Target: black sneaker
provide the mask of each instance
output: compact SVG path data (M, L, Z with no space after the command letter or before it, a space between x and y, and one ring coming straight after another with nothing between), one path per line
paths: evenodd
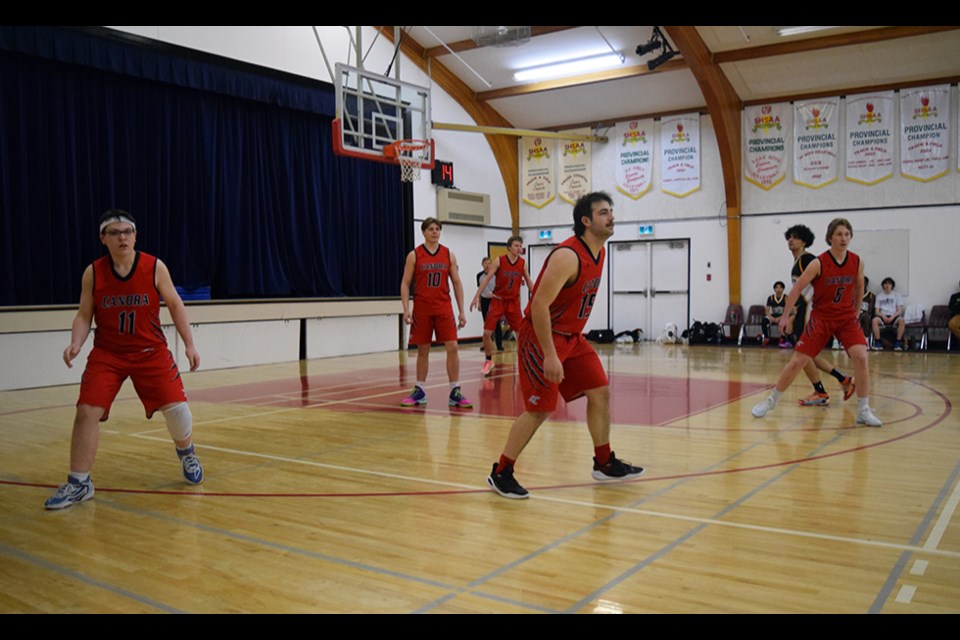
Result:
M611 451L610 458L606 464L602 466L598 464L595 457L592 477L599 482L608 482L625 480L637 477L644 473L644 468L631 465L629 462L620 460L616 458L615 454Z
M493 463L493 467L490 474L487 479L488 485L496 492L503 497L511 499L525 499L529 497L529 492L525 489L514 479L512 467L509 467L499 474L495 472L499 463Z

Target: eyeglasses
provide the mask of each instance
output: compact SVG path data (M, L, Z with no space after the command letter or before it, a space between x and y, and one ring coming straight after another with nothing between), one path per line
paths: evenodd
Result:
M115 238L119 236L130 237L137 231L133 228L126 228L124 229L112 229L104 231L105 235Z

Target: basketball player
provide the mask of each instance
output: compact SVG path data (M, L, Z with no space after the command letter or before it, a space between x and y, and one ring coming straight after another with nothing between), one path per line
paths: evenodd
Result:
M488 312L485 317L483 340L485 352L485 361L482 368L482 375L490 375L493 368L492 356L493 348L491 337L501 318L505 318L511 329L515 332L519 329L522 319L520 300L520 288L522 283L526 283L528 290L532 290L533 284L524 260L521 256L524 241L518 236L512 236L508 241L508 252L493 263L485 278L480 282L478 291L471 302L470 309L476 309L479 303L481 292L491 278L496 278L496 283Z
M494 277L485 281L485 286L481 288L480 285L493 265L491 258L484 256L481 261L482 269L476 276L476 283L478 287L478 293L480 297L480 308L483 319L486 320L496 283L496 278ZM496 345L498 351L503 351L502 338L503 338L499 321L495 328L493 335ZM487 351L483 343L480 348L481 351Z
M108 420L112 403L124 381L130 376L149 420L158 409L164 414L167 428L175 444L184 477L190 485L203 482L203 470L192 443L192 418L179 372L160 326L160 297L164 301L183 342L191 372L198 368L200 360L183 303L174 286L166 265L155 257L136 250L136 223L133 215L121 210L109 210L100 218L100 241L110 252L88 266L83 273L79 310L73 322L71 341L62 354L68 368L80 352L95 320L94 344L82 377L72 435L69 478L45 503L46 509L62 509L90 499L95 495L90 474L99 443L99 423Z
M614 232L613 204L610 196L602 192L585 194L576 204L573 213L575 235L562 243L550 253L532 291L532 295L518 333L518 356L520 384L526 409L513 424L499 462L494 463L487 481L490 487L501 496L513 499L529 498L529 493L514 479L514 466L517 458L537 430L555 408L559 394L568 402L583 396L587 397L587 424L594 446L593 479L603 482L634 478L643 473L643 469L616 458L610 446L610 397L608 381L597 354L581 334L590 315L600 283L605 255L604 243Z
M785 333L789 322L788 315L808 285L813 285L812 312L791 359L783 369L770 396L752 409L752 414L760 419L775 407L781 395L798 375L827 344L833 336L837 337L853 360L857 384L858 408L855 423L879 428L883 424L871 411L868 400L869 384L867 343L858 323L859 306L864 290L864 266L858 255L847 249L853 235L852 226L846 219L836 218L828 225L827 236L831 248L814 259L804 270L788 295L785 314L780 321L780 330Z
M432 340L435 332L437 340L443 342L446 350L446 365L450 388L448 406L471 409L472 405L462 394L459 381L459 355L457 347L457 329L466 326L466 318L464 314L463 291L455 255L446 247L439 243L442 226L437 219L429 217L420 224L424 242L407 255L401 286L401 299L406 323L411 325L409 343L417 346L416 383L410 395L401 401L401 405L407 407L427 404L425 386L429 368L429 355ZM459 313L458 322L454 321L450 295L450 283L452 283ZM414 291L413 311L410 310L410 293L411 283Z
M828 406L830 398L821 381L819 371L825 372L836 378L843 388L843 400L849 399L855 391L854 378L847 376L834 367L829 361L817 355L804 368L804 372L813 387L813 393L797 401L802 406ZM794 261L791 273L792 283L796 283L808 265L815 260L815 256L806 249L813 244L815 237L812 231L804 225L796 225L789 228L784 234ZM799 298L793 314L785 313L784 317L788 318L788 332L783 334L788 342L781 340L780 347L793 346L803 334L806 323L809 299L809 291L804 291Z

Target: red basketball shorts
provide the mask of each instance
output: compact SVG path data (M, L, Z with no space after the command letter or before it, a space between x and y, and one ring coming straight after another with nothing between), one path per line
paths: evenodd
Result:
M547 381L543 374L543 352L537 339L531 322L526 321L521 326L518 336L518 349L519 379L526 410L532 412L552 412L556 407L558 395L568 402L579 398L588 390L608 385L608 380L597 353L581 334L569 335L553 334L553 341L558 357L563 365L564 375L562 382L558 384Z
M440 314L418 313L414 305L410 330L409 345L431 344L435 332L437 341L442 342L457 341L457 329L452 310Z
M522 314L519 298L504 299L500 298L492 298L489 309L485 318L484 329L492 332L496 327L501 317L505 317L512 330L517 331L522 324Z
M826 319L818 317L815 308L808 321L800 339L794 349L812 358L817 356L829 343L831 338L835 336L846 350L857 345L867 345L866 340L856 316L852 314L848 317L837 319Z
M143 405L148 419L160 408L167 405L187 401L179 370L169 349L163 348L137 353L119 355L95 347L90 354L82 377L78 403L104 408L105 412L100 421L107 421L111 406L125 379L131 378L137 394Z

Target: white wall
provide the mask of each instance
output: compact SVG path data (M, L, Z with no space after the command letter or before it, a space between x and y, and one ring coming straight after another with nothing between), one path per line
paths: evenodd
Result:
M742 185L742 303L764 302L774 280L788 276L789 260L781 232L793 224L807 224L822 238L827 221L838 214L849 218L855 227L854 250L857 230L908 229L910 236L910 276L903 288L910 291L910 301L928 306L944 303L960 279L960 255L953 240L960 217L960 176L956 172L930 183L920 183L897 176L871 188L842 181L815 190L793 184L789 178L768 192L746 182ZM614 198L618 227L616 239L634 238L638 223L654 223L656 239L689 238L691 245L691 317L719 321L728 302L727 243L724 215L725 203L718 151L710 117L701 117L702 183L701 190L682 199L661 193L657 185L637 202L618 193L613 182L613 145L593 144L593 188L608 191ZM330 82L310 26L139 26L112 28ZM481 134L435 130L438 158L454 162L457 188L491 194L492 230L445 224L443 242L451 246L460 261L467 303L475 290L473 277L489 241L504 241L510 234L509 206L494 157ZM529 246L541 228L555 228L554 242L569 236L572 206L558 199L540 211L521 203L519 227ZM433 121L476 124L443 90L433 87ZM364 50L374 43L365 63L367 69L386 70L393 46L368 27L362 28ZM325 49L334 59L355 64L344 27L318 27ZM413 186L417 221L436 212L435 189L426 178ZM407 59L401 65L401 80L428 85L430 80ZM480 335L480 314L468 314L469 323L462 336ZM953 126L957 125L957 88L952 87ZM957 158L956 133L951 138L951 158ZM867 265L868 274L876 278L872 265ZM419 238L419 222L415 222L415 238ZM641 104L628 111L643 111Z

